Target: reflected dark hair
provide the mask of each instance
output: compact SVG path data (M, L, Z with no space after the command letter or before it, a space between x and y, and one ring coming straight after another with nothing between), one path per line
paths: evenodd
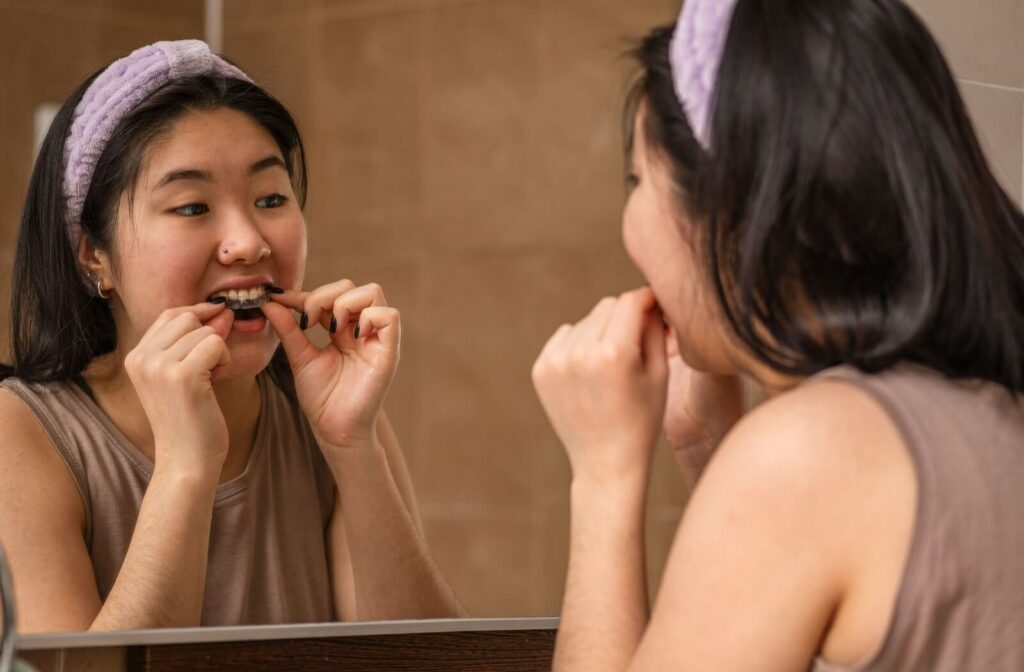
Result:
M711 114L711 152L698 145L674 93L668 52L673 26L654 29L633 52L643 68L626 101L626 151L632 151L632 122L640 112L645 141L667 164L677 190L679 211L694 221L694 247L700 251L724 317L751 352L775 371L806 376L838 364L851 364L866 372L878 372L900 361L918 362L953 378L979 378L997 382L1019 395L1024 386L1024 215L992 176L947 63L919 17L898 0L738 0L724 52Z
M12 270L11 337L12 364L0 366L0 380L11 375L32 382L75 380L94 358L115 350L117 334L108 302L89 294L69 239L63 185L65 143L71 128L74 110L99 71L87 79L63 104L46 134L30 181ZM246 114L271 135L281 152L300 206L305 205L307 172L304 148L297 126L287 109L260 87L242 80L212 76L194 76L171 81L144 100L119 124L99 158L82 213L81 228L96 248L109 254L112 264L118 207L125 194L129 204L149 146L187 112L229 108ZM268 370L277 385L294 397L294 385L283 350L277 349Z

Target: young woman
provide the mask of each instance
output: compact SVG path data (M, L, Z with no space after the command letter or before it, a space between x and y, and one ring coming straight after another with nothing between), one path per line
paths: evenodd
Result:
M630 192L623 217L624 244L650 286L601 301L582 322L560 328L542 351L533 371L537 391L568 453L573 470L571 551L555 670L748 670L1006 671L1024 669L1024 219L987 167L946 63L920 20L898 0L686 0L677 25L654 30L636 51L643 69L629 107ZM662 423L686 461L700 465L715 447L682 519L653 610L649 616L643 556L643 519L652 448ZM769 391L770 400L737 420L737 375L753 376Z
M299 132L287 110L240 71L211 53L202 41L163 42L138 50L91 77L66 101L47 135L30 184L13 272L12 364L3 370L0 417L6 438L0 446L0 536L12 564L21 627L25 632L444 616L461 612L425 544L405 463L381 407L399 360L400 320L378 286L340 281L304 292L306 164ZM331 343L320 350L305 335L307 326L328 329Z

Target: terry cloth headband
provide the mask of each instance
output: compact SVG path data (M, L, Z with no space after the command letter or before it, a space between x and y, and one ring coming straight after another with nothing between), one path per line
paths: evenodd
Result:
M91 84L75 109L71 129L65 143L63 192L66 203L68 233L73 251L76 251L81 233L81 218L84 202L92 181L98 159L119 123L140 103L157 89L174 80L197 75L213 75L253 82L242 71L212 53L205 42L198 40L161 41L139 49L108 66Z
M676 95L686 115L695 138L706 151L710 151L710 134L709 121L710 107L714 96L720 62L737 0L685 0L669 48L669 58Z

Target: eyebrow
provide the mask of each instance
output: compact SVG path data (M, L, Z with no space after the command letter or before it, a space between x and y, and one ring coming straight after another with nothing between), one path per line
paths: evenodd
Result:
M211 172L195 169L171 170L161 178L154 188L156 190L177 181L196 181L210 183L215 182ZM252 164L248 172L250 176L273 167L278 167L287 171L287 167L281 158L275 155L270 155Z

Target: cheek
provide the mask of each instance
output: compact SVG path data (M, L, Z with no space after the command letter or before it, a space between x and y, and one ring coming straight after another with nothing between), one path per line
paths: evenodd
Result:
M307 255L307 242L305 222L301 216L264 234L271 251L278 276L278 281L288 286L300 287L303 278Z
M645 240L647 234L644 229L643 203L635 192L627 201L623 211L622 232L623 244L634 265L648 278L648 267Z

